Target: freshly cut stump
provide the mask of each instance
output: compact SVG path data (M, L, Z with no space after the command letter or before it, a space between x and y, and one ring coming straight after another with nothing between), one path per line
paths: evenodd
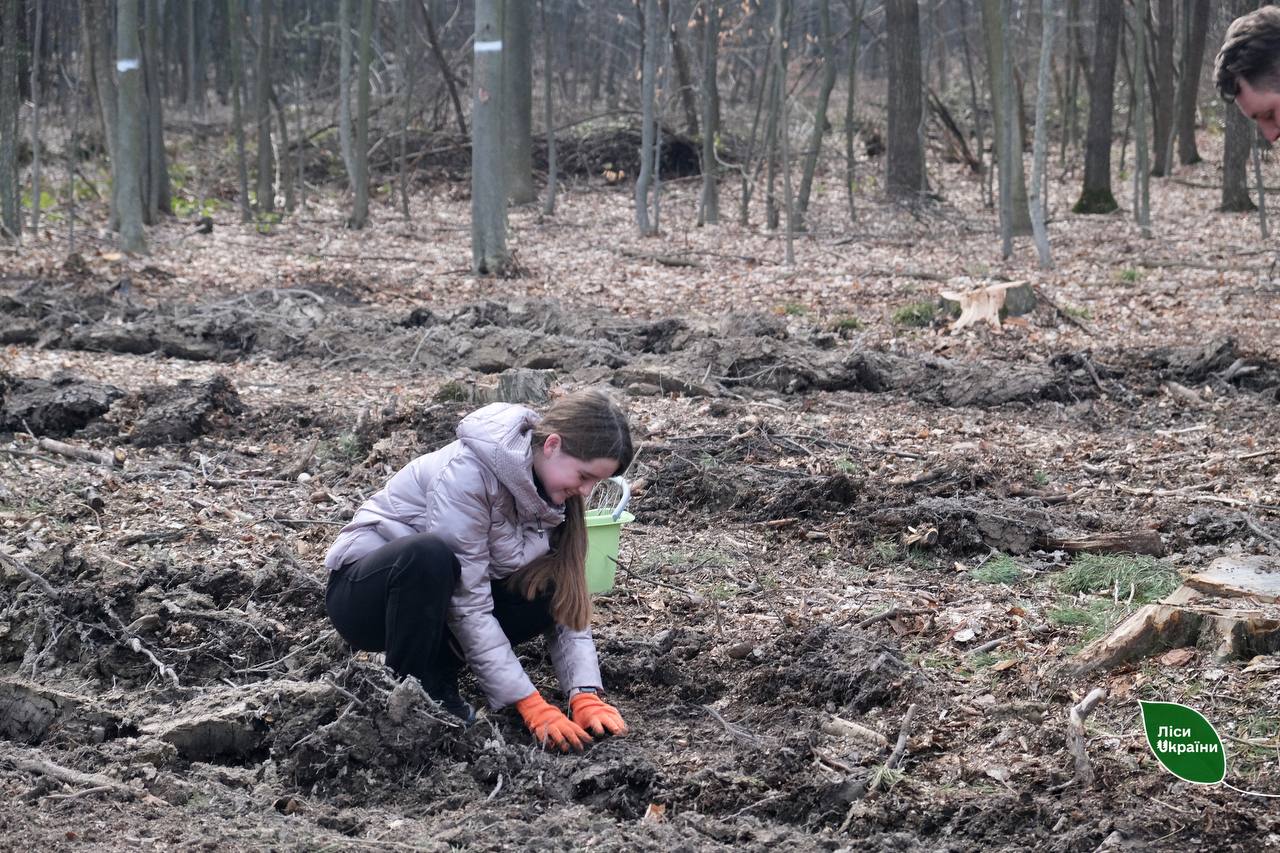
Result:
M1194 645L1212 648L1217 660L1280 652L1280 559L1272 557L1225 557L1215 560L1207 570L1186 578L1183 585L1159 602L1144 605L1104 637L1083 648L1068 667L1069 674L1078 676L1099 669L1107 669L1175 647Z

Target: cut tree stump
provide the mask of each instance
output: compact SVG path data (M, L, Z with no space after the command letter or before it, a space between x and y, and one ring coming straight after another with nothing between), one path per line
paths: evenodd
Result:
M1084 648L1066 668L1075 677L1098 669L1109 669L1172 648L1193 645L1210 648L1218 661L1280 651L1280 559L1272 557L1225 557L1215 560L1207 570L1187 577L1183 585L1159 602L1144 605L1104 637Z

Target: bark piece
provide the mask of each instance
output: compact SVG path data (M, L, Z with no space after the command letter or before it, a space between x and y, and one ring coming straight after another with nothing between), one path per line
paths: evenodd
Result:
M1063 537L1052 535L1045 537L1044 543L1046 547L1074 553L1105 554L1122 553L1146 555L1161 557L1166 553L1164 545L1158 532L1153 530L1137 530L1080 537Z

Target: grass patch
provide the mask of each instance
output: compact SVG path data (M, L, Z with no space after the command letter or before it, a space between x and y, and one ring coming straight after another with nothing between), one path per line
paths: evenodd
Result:
M807 309L805 305L793 302L788 302L775 309L777 313L789 316L802 316L807 313Z
M857 331L863 329L865 325L859 318L851 316L842 316L832 322L831 327L832 331L839 333Z
M921 328L930 326L934 321L938 312L938 306L933 301L921 301L902 306L894 311L891 316L892 322L899 326Z
M1124 609L1107 600L1097 599L1085 603L1064 602L1061 606L1049 609L1046 615L1050 624L1062 628L1083 628L1079 644L1069 647L1065 651L1072 653L1101 636L1115 624L1124 613Z
M1010 585L1019 581L1023 578L1023 573L1015 561L1007 555L998 555L970 572L970 576L977 581L989 584L1001 584Z
M1162 597L1177 588L1181 580L1176 570L1167 564L1148 556L1080 554L1058 579L1056 585L1058 591L1069 594L1110 592L1115 599L1129 600L1131 593L1133 603L1143 604Z
M1127 283L1135 283L1139 281L1141 277L1141 272L1135 268L1125 268L1117 271L1117 280Z
M1092 312L1090 308L1070 305L1064 305L1061 310L1068 316L1074 319L1081 320L1087 320L1092 318Z

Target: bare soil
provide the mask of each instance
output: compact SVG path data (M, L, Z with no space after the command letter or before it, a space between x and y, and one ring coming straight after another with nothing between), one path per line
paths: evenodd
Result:
M0 530L0 835L33 849L924 850L1262 849L1280 842L1280 818L1266 799L1180 782L1160 768L1143 740L1137 698L1190 703L1226 736L1229 782L1256 792L1279 793L1276 656L1217 661L1207 647L1072 679L1065 666L1090 629L1070 614L1104 612L1112 622L1136 607L1131 588L1068 594L1058 584L1082 541L1102 550L1141 550L1186 573L1226 553L1280 555L1280 346L1273 283L1245 219L1210 214L1204 194L1165 185L1155 215L1178 238L1142 243L1126 219L1073 217L1057 225L1059 270L1037 274L1029 250L1001 265L987 219L960 215L961 201L913 213L871 205L853 237L817 230L800 238L801 267L784 270L777 238L730 227L692 232L693 187L673 185L666 243L630 239L626 190L585 183L552 219L512 212L523 277L483 281L465 274L465 203L436 197L420 221L387 224L358 245L320 211L265 236L228 221L207 238L157 230L151 259L123 259L92 241L69 259L49 243L0 281ZM466 731L369 655L352 655L324 619L322 554L361 499L412 457L448 441L461 414L514 387L536 399L551 384L609 384L626 397L640 449L616 589L596 600L595 627L607 689L634 731L568 757L535 749L511 712L488 713ZM1028 278L1041 295L1037 309L1002 326L951 332L946 312L912 328L896 312L964 274L972 283ZM1093 784L1074 783L1065 725L1070 707L1098 684L1109 696L1087 721ZM123 464L98 464L49 450L40 437L116 454ZM539 645L521 650L534 681L551 691L553 672ZM1017 572L996 582L980 572L1009 557ZM848 734L833 716L879 733L881 740Z

